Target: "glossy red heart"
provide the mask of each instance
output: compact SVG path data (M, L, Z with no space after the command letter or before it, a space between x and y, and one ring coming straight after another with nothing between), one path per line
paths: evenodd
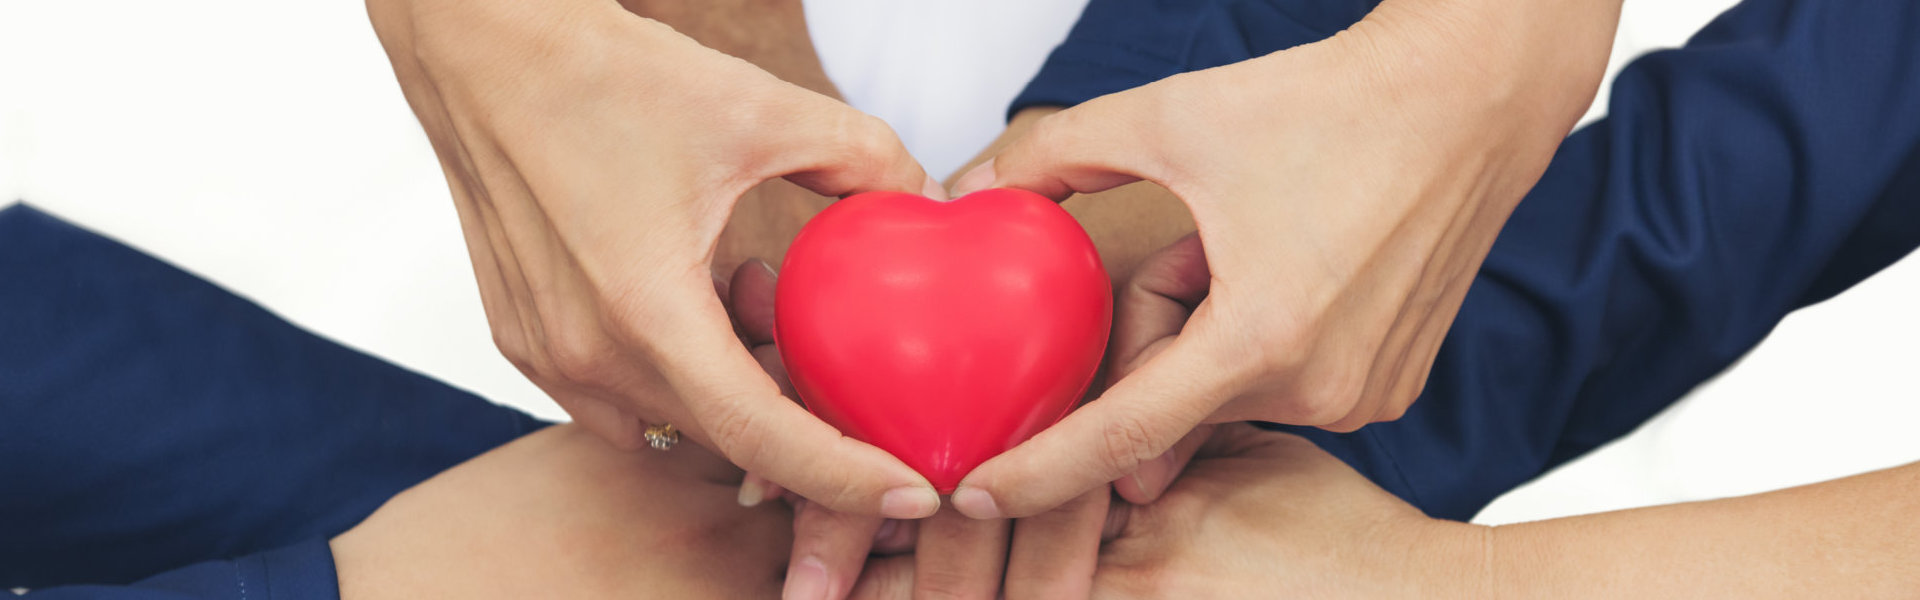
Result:
M946 494L975 466L1023 441L1065 416L1088 387L1105 350L1113 303L1108 279L1089 236L1067 212L1045 197L1019 190L994 188L943 203L906 193L863 193L835 203L805 225L787 253L776 291L776 343L793 383L807 408L843 433L893 453Z

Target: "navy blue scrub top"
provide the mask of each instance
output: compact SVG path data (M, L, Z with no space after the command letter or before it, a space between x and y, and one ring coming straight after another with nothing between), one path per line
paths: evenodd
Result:
M1710 24L1683 49L1654 53L1632 63L1614 83L1609 117L1570 136L1493 247L1440 352L1426 391L1403 419L1347 434L1292 428L1437 518L1467 519L1497 495L1628 431L1752 348L1787 312L1832 296L1905 255L1920 242L1920 5L1902 0L1839 2L1749 0ZM36 587L30 598L334 598L338 593L326 539L343 531L403 488L542 425L524 415L306 333L236 296L140 253L22 206L0 212L0 587ZM1221 65L1323 38L1361 18L1373 2L1324 0L1092 0L1083 19L1013 106L1069 105L1185 71Z

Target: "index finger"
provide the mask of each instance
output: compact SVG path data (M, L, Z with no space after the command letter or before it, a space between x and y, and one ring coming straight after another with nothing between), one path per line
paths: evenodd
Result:
M956 510L977 519L1029 516L1054 508L1083 493L1130 474L1143 462L1160 456L1228 399L1232 381L1203 336L1182 335L1160 354L1101 396L1022 444L982 464L961 481L952 497Z
M939 506L939 495L924 478L889 453L843 435L785 396L738 340L716 300L672 312L686 317L663 325L660 339L677 341L677 346L655 358L694 422L679 425L740 466L806 498L839 512L907 519L931 516Z

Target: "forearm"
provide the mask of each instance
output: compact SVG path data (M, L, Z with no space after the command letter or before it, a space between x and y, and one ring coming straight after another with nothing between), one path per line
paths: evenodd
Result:
M1920 497L1920 462L1886 470L1753 496L1654 507L1499 527L1495 529L1491 569L1503 598L1568 597L1895 597L1920 589Z
M635 14L662 22L707 47L749 62L783 80L827 96L839 98L837 90L825 73L809 35L801 1L729 0L704 0L700 2L648 0L620 0L621 5Z
M1461 111L1455 117L1475 111L1495 111L1502 119L1551 132L1553 141L1566 134L1590 105L1603 76L1619 21L1622 0L1386 0L1345 34L1366 38L1364 46L1375 51L1384 75L1395 79L1422 110Z

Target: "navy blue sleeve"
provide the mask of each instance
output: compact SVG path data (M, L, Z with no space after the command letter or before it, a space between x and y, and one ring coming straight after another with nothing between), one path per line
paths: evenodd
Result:
M543 424L525 415L307 333L239 297L144 254L21 205L0 210L0 587L46 588L71 584L125 584L147 578L139 589L158 590L221 568L260 571L306 559L313 565L273 569L275 573L333 573L323 541L357 523L397 492ZM147 577L191 564L233 557L247 558L177 573L177 579ZM247 557L294 544L306 550Z
M1498 495L1634 428L1752 348L1791 310L1831 297L1908 253L1920 242L1920 7L1907 1L1806 2L1749 0L1712 22L1682 49L1653 53L1626 67L1613 86L1609 117L1567 138L1540 183L1518 207L1489 255L1447 337L1422 397L1402 420L1343 435L1312 429L1279 427L1305 435L1435 517L1467 519ZM1326 38L1358 20L1377 3L1366 0L1220 0L1212 2L1092 0L1083 18L1011 107L1073 104L1179 73L1228 64Z
M211 560L190 565L122 586L96 585L72 585L32 591L25 598L29 600L315 600L339 598L337 579L326 539L318 539L232 560Z
M1327 38L1359 21L1379 3L1375 0L1090 0L1067 39L1053 50L1029 85L1011 102L1009 117L1031 106L1071 106L1099 96L1135 88L1175 74L1229 64Z
M1652 53L1627 66L1611 89L1610 116L1566 139L1543 178L1515 211L1484 264L1443 347L1423 396L1401 421L1374 425L1349 436L1296 428L1434 516L1468 519L1498 495L1630 431L1756 346L1787 313L1841 292L1920 246L1920 4L1899 0L1844 2L1747 1L1716 19L1681 49Z

